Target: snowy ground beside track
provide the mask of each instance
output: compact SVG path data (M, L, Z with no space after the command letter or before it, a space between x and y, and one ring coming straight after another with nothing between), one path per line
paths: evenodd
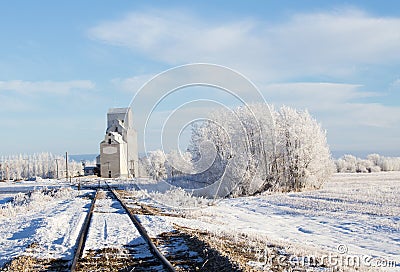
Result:
M73 257L73 252L81 226L87 213L90 203L90 199L82 196L93 192L91 191L76 191L69 189L65 189L54 196L50 196L38 192L34 194L26 201L22 201L18 205L14 206L10 202L1 204L0 217L0 265L22 254L30 255L41 258L70 259ZM20 194L21 198L25 195Z
M190 219L175 217L168 218L170 222L183 226L205 230L217 233L226 233L234 236L243 232L259 239L289 247L297 252L305 252L318 254L322 252L339 255L338 248L347 250L346 256L370 257L371 265L377 265L380 260L394 261L400 266L400 172L381 172L364 174L337 174L319 190L306 192L274 194L255 197L245 197L233 199L226 199L218 202L213 206L186 212ZM149 194L156 198L169 199L166 195ZM167 205L174 205L172 199ZM400 269L389 269L392 271Z

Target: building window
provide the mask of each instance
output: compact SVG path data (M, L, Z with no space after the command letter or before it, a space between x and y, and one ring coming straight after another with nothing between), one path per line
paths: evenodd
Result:
M111 144L111 139L108 139L108 144Z

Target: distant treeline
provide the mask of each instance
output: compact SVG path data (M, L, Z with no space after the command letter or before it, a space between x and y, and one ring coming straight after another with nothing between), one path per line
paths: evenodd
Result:
M352 155L345 155L341 158L335 161L336 168L337 172L342 173L366 173L370 172L391 171L400 171L400 157L385 157L378 154L371 154L365 159L358 158Z
M35 177L46 178L59 178L66 177L66 164L65 157L63 156L43 152L30 155L26 155L20 154L0 157L0 180L21 180ZM72 160L68 160L68 176L78 176L83 174L83 167L81 162L77 162Z

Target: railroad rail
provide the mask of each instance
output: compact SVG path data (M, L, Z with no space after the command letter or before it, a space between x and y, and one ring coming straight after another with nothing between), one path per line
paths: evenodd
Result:
M84 247L84 243L87 237L87 236L89 229L91 219L93 214L95 203L97 199L99 190L96 190L96 192L92 201L90 205L90 208L82 227L80 233L78 237L78 242L74 257L71 266L71 272L75 272L76 270L77 264L79 259L82 255Z
M120 203L121 205L126 211L132 221L137 229L148 245L153 254L162 262L164 267L169 271L173 272L176 270L175 269L169 261L165 258L152 241L150 237L138 218L130 211L126 205L119 197L112 188L111 191L115 197Z
M97 189L94 197L91 204L88 214L87 214L81 230L79 235L74 257L71 266L70 271L74 272L79 270L79 263L82 258L83 252L84 254L85 245L88 235L94 210L99 193L100 190L111 192L112 196L120 203L124 211L129 217L141 236L148 246L149 249L154 256L162 265L166 271L176 271L172 264L168 261L158 249L152 241L145 229L138 218L130 211L126 205L120 198L116 192L106 183L107 188Z

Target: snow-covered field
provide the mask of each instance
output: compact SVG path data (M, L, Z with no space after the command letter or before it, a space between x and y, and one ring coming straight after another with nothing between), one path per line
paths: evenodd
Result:
M212 206L185 212L187 218L170 217L170 221L179 225L232 236L244 234L259 240L284 246L294 254L313 256L322 258L327 254L339 257L352 257L360 259L360 266L369 267L393 265L385 261L400 263L400 172L381 172L364 174L337 174L319 190L299 193L287 193L222 200ZM154 199L165 201L168 196L151 193ZM173 205L174 200L170 200L168 205ZM176 195L175 191L170 195Z
M400 172L380 172L364 174L337 174L319 190L297 193L285 193L220 200L212 204L210 200L196 198L181 190L158 192L149 192L153 189L163 188L163 185L150 182L139 186L148 189L149 194L136 191L130 192L144 202L159 206L165 206L169 212L178 212L185 217L140 217L141 221L150 229L149 233L154 236L171 228L172 224L207 231L218 236L224 235L233 239L243 236L263 242L267 245L275 244L283 247L286 252L296 257L313 256L321 259L327 254L331 256L359 258L361 267L371 267L374 272L377 265L385 266L385 261L397 262L397 268L384 268L385 271L398 271L400 262ZM94 191L90 190L78 191L66 188L53 193L38 191L28 196L15 193L18 187L24 191L45 186L51 187L59 183L47 181L40 184L18 184L6 183L0 184L0 228L0 265L23 253L42 258L54 258L71 259L78 234L90 204L90 199L83 196ZM93 219L98 231L90 233L86 249L98 248L131 243L132 235L124 234L131 227L129 222L113 211L117 208L115 203L106 198L97 209ZM121 230L113 228L115 221L121 222ZM123 187L132 188L127 182ZM120 184L124 182L114 181Z

